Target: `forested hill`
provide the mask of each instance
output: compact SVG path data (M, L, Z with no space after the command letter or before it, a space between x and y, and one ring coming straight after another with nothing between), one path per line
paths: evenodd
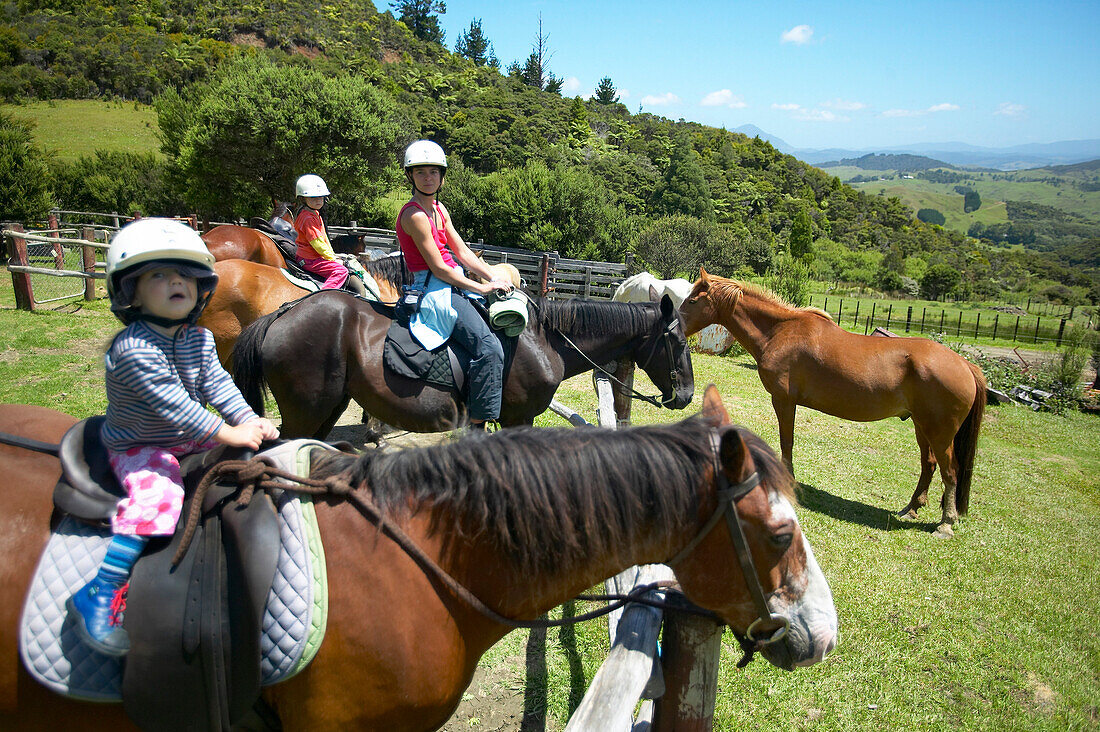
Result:
M238 0L136 0L111 4L98 0L14 0L0 6L0 98L9 99L116 98L157 103L166 161L103 158L73 166L51 164L53 200L69 207L164 212L183 206L214 218L260 215L272 196L285 196L303 167L334 177L343 193L334 200L333 216L391 226L384 191L402 187L395 163L399 147L420 136L440 141L454 160L445 192L460 229L488 241L534 249L556 249L564 255L620 260L629 246L655 271L688 275L701 262L721 273L762 272L785 253L812 265L815 277L896 289L937 265L962 274L961 288L995 293L1032 266L1017 255L975 256L973 240L920 221L897 199L865 194L753 137L629 110L616 99L611 79L593 100L562 98L560 81L546 63L552 49L535 47L529 59L491 61L491 47L473 22L462 54L442 46L428 2L394 3L406 11L403 23L367 2L334 4L305 0L258 5ZM374 147L365 154L360 140L326 139L309 149L301 145L302 121L286 115L311 116L311 105L352 118ZM297 100L257 104L271 126L264 141L241 120L239 129L226 128L236 103L277 95ZM1088 291L1090 281L1049 260L1042 277ZM91 187L85 181L106 167L133 170L108 186ZM342 111L332 102L359 99Z
M879 154L871 153L860 157L844 159L837 161L823 163L819 167L827 169L833 167L851 166L867 170L896 170L900 172L915 172L940 168L955 170L955 166L929 157L909 154Z

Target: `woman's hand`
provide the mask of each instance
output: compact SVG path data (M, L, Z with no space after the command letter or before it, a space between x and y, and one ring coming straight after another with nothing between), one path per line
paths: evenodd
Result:
M498 292L501 295L507 295L513 291L514 287L510 281L498 279L494 279L481 285L485 289L479 290L479 295L488 296Z

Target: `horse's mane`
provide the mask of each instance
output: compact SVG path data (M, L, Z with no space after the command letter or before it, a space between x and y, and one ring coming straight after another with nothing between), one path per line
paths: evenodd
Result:
M576 299L564 300L552 300L544 298L537 300L538 320L541 326L562 332L581 333L608 333L645 334L653 323L652 313L659 306L655 303L627 303Z
M640 527L660 527L671 535L684 532L697 518L697 488L712 463L708 423L699 416L671 425L639 427L620 431L564 428L517 428L434 447L389 451L370 451L358 457L336 452L318 461L312 477L343 474L352 484L366 486L385 515L401 517L425 508L435 510L433 530L449 532L449 537L485 535L503 555L514 557L519 569L529 572L569 568L596 554L615 553ZM763 481L794 502L791 478L769 446L754 434L742 431ZM453 524L439 525L445 515L456 517Z
M797 307L792 305L777 294L763 287L753 283L725 278L714 277L710 279L710 297L720 304L730 308L734 306L739 291L750 296L776 305L788 310L820 316L832 322L831 316L825 311L819 308L811 307Z
M404 256L385 256L363 263L363 269L377 279L381 278L395 286L409 285L412 281L412 275L405 263Z

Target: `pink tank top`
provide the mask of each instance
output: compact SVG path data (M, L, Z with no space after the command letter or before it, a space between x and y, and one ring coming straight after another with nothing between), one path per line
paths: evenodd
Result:
M401 225L401 219L406 210L410 207L425 210L415 201L409 201L401 210L395 227L400 248L404 256L409 270L413 272L423 271L429 269L427 263L409 234L405 232ZM439 250L445 264L453 268L457 265L448 246L447 235L444 228L437 227L432 216L428 216L432 229L433 239ZM444 221L444 214L438 202L434 202L434 207L439 216L440 221Z

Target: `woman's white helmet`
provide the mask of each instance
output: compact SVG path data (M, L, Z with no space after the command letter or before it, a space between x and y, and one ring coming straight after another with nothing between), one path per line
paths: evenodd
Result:
M307 174L298 178L296 184L296 196L307 197L322 197L331 195L329 189L324 181L320 176L313 174Z
M111 240L106 257L107 288L112 311L123 323L128 324L142 316L139 310L131 308L138 276L148 270L164 266L174 266L182 275L196 278L198 286L198 303L186 322L195 322L205 307L217 283L217 276L213 270L214 258L197 232L179 221L161 218L144 218L132 222L121 228Z
M404 157L404 169L420 166L431 165L447 169L447 160L443 148L435 142L428 140L419 140L407 146Z

